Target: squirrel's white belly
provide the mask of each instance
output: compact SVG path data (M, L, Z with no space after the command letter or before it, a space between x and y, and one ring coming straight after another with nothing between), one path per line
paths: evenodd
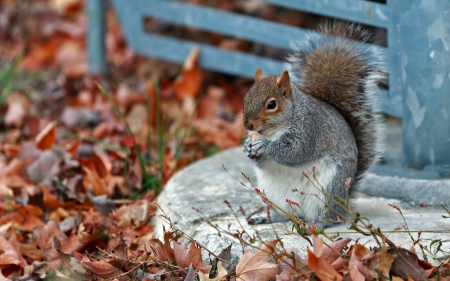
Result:
M300 217L314 220L323 215L324 205L324 195L320 188L327 190L328 185L330 184L336 173L336 167L332 162L325 159L321 159L314 162L298 167L292 167L281 165L271 160L267 161L262 168L256 167L256 172L259 189L264 191L269 200L284 210L292 214L296 213ZM290 205L286 202L286 198L298 203L300 207L294 205ZM303 171L308 175L309 179L303 176ZM314 178L313 167L315 167L315 180Z

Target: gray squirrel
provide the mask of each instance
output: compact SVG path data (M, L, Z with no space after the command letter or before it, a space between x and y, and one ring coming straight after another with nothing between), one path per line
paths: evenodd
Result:
M254 84L245 95L243 105L245 127L248 131L248 136L243 149L246 155L254 162L257 176L257 187L264 192L268 199L288 213L295 214L316 226L325 227L344 218L347 214L346 209L335 201L342 202L338 197L347 200L349 194L348 189L357 185L367 170L376 162L379 151L379 140L380 116L377 112L377 95L379 88L384 88L387 83L387 73L382 62L382 57L373 46L365 44L370 38L369 33L357 25L346 26L333 24L320 27L322 33L341 36L312 35L288 57L287 68L279 77L263 76L261 69L256 70ZM270 221L267 215L254 215L247 219L250 224L258 224L286 220L285 216L271 212ZM299 204L300 208L287 202L287 198ZM321 186L328 195L321 192ZM360 42L353 41L356 37Z

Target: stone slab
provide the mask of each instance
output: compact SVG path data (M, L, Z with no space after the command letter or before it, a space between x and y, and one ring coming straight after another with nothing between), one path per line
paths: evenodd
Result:
M243 186L241 182L250 187L252 186L241 173L243 173L256 183L255 176L251 162L245 156L240 146L220 153L192 164L173 176L158 199L160 205L178 228L212 251L217 254L231 243L233 244L232 253L234 263L242 253L242 248L237 239L223 235L219 235L218 231L206 223L205 218L221 228L231 230L244 228L250 233L258 233L262 241L268 241L280 236L286 248L294 247L300 250L300 255L305 255L309 243L299 235L292 231L292 222L253 226L247 225L245 218L239 211L240 205L246 211L246 215L259 211L263 211L265 207L260 198L251 190ZM423 208L415 204L395 199L389 199L355 192L351 202L352 210L359 213L363 216L369 218L374 227L379 227L393 242L409 249L412 245L411 237L403 230L404 222L398 211L387 204L393 204L401 208L412 235L417 239L418 231L422 231L421 240L424 245L429 245L432 240L441 239L443 243L442 250L450 251L450 220L442 217L447 214L443 208L427 206ZM332 236L339 233L340 237L349 237L354 241L358 239L360 243L366 243L371 246L376 246L374 239L348 229L349 224L342 224L325 229L326 234ZM369 175L362 190L372 190L376 195L379 181L376 175ZM161 235L163 222L159 219L155 219L155 235ZM237 216L236 218L223 200L228 200ZM399 188L394 180L390 188L395 190ZM427 191L425 188L422 196L426 196ZM224 165L228 171L223 170ZM195 211L193 207L202 212Z

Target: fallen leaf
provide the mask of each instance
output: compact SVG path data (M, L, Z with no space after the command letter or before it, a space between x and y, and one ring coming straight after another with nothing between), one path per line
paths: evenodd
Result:
M307 251L308 256L307 259L309 268L315 273L317 277L318 277L323 281L328 280L333 281L331 280L335 280L339 281L342 280L342 276L322 257L319 257L315 256L313 252L312 253L310 249L308 246Z
M22 125L25 117L29 111L30 107L30 103L28 99L22 95L18 93L13 93L7 97L6 103L8 106L6 113L4 117L4 121L7 126L19 128Z
M183 66L182 72L176 79L173 84L173 88L176 94L179 99L183 99L185 97L192 97L197 96L200 90L203 80L203 70L198 67L197 62L200 50L198 48L194 48L190 53L187 58Z
M88 270L97 275L104 278L112 278L117 275L121 273L121 271L117 268L110 264L105 262L89 261L82 261L81 264L85 266Z
M0 265L1 271L6 271L10 270L17 271L21 271L27 264L25 260L21 257L20 253L14 244L18 244L17 241L9 241L4 237L0 234ZM12 236L12 239L15 239L15 236Z
M24 161L17 158L13 158L11 162L5 167L1 169L0 170L0 176L2 177L6 177L14 175L20 175L20 171L25 167L27 163Z
M199 247L198 249L194 243L190 243L189 251L185 245L180 244L173 240L174 254L175 260L178 266L183 268L187 268L191 264L196 270L200 270L208 275L211 270L212 266L204 264L201 258L201 251Z
M298 271L308 270L307 264L307 260L301 258L298 254L298 249L294 248L286 249L287 256L283 256L280 263L280 267L281 273L278 275L276 275L276 281L290 281L293 277L298 275ZM308 273L305 277L308 277ZM294 257L295 263L293 260Z
M104 185L100 179L88 168L87 167L83 167L83 171L85 172L85 177L83 181L85 192L89 192L89 187L92 187L93 192L97 195L106 195L106 189Z
M116 208L115 204L112 200L108 199L107 195L101 195L95 196L95 193L94 195L91 188L88 192L88 197L94 206L96 210L100 211L100 212L106 216L110 213Z
M56 138L57 127L57 123L58 122L54 121L46 125L36 137L35 139L36 145L36 147L42 150L45 150L51 148L55 142Z
M146 223L149 218L150 213L149 212L149 206L148 202L144 201L139 201L131 205L125 205L120 207L116 212L116 216L119 221L119 225L123 227L128 227L130 226L139 227Z
M58 199L51 193L50 192L45 185L41 184L38 186L40 186L43 192L43 200L44 206L50 210L53 210L59 207L60 205L60 203Z
M350 238L345 238L337 241L334 241L325 245L324 250L323 248L322 256L325 260L331 264L333 264L338 258L342 256L342 252L344 248L351 240Z
M396 255L396 257L392 264L390 272L391 276L397 276L407 280L408 276L414 280L428 280L427 275L423 268L419 267L419 260L416 254L412 253L406 249L390 248L388 251L388 253Z
M248 251L244 253L236 267L236 277L239 280L249 281L256 280L267 281L271 279L274 279L276 275L280 273L280 270L277 265L269 261L271 255L275 246L278 242L278 240L274 240L261 245L256 252L252 254Z
M315 257L320 258L322 256L323 244L323 239L318 237L314 234L312 235L313 241L313 245L314 253ZM252 137L253 139L253 136Z
M226 281L226 278L228 274L224 267L222 265L220 261L217 264L217 269L218 273L217 273L216 277L215 277L211 279L209 278L209 274L202 273L201 269L198 273L198 274L200 281Z
M389 271L390 273L391 267L391 266L395 259L397 255L395 254L390 254L388 253L386 245L383 245L380 250L376 253L375 257L371 262L369 261L366 263L368 267L374 270L377 269L377 271L381 273L382 276L390 277ZM382 277L381 278L380 280L388 280Z
M182 281L196 281L195 275L195 271L192 265L193 264L189 265L188 272L185 279Z

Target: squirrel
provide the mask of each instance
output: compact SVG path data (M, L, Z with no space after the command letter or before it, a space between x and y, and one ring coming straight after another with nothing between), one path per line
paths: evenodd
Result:
M377 160L379 153L379 136L381 117L377 110L377 93L380 88L386 88L388 75L382 62L382 57L373 46L366 44L370 38L370 33L358 25L350 25L346 26L334 24L319 27L323 34L313 34L287 58L287 68L279 77L271 76L263 76L261 69L255 70L255 82L243 99L244 125L249 134L242 149L255 165L258 187L270 201L288 213L296 215L319 228L323 228L343 220L348 215L347 208L337 202L346 202L349 197L349 190L360 182L365 173ZM246 219L250 225L287 220L286 216L271 212L271 215L254 215ZM292 202L300 204L298 209ZM252 139L252 135L256 135L258 139ZM353 41L356 37L360 42Z

